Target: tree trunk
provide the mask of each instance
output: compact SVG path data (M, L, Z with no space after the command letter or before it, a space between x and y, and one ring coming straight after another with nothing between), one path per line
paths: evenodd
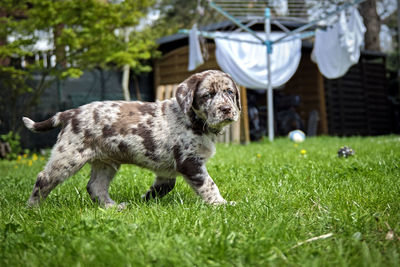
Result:
M129 81L130 69L129 65L124 65L123 69L122 86L122 87L124 98L126 101L130 101L129 85ZM129 41L129 31L130 30L126 29L124 31L124 40L127 44Z
M130 101L129 84L129 79L130 69L129 65L125 65L123 68L122 86L123 93L124 97L124 100L129 101Z
M380 51L380 39L379 37L381 22L376 10L376 0L368 0L360 4L360 14L362 15L364 23L367 29L365 36L365 49L368 50Z
M65 68L66 66L66 59L65 46L63 45L59 45L57 42L57 40L61 35L64 28L64 24L57 24L54 28L53 30L54 40L55 53L56 57L56 62L60 67Z

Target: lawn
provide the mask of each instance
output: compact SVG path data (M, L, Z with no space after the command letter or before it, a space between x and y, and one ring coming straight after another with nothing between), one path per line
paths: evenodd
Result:
M206 166L225 199L237 201L237 206L211 206L204 204L180 177L173 192L160 200L154 200L147 203L141 201L140 197L152 183L153 177L152 172L124 164L112 184L110 194L118 202L128 202L128 208L121 212L114 209L105 210L90 201L86 188L91 168L87 166L53 191L44 203L38 208L26 208L26 203L38 173L45 163L44 159L29 158L11 162L0 160L0 266L142 266L146 265L167 266L312 266L400 266L400 137L393 135L384 137L350 138L324 137L310 138L297 146L285 138L278 139L272 143L266 141L245 146L218 144L216 154ZM336 151L345 144L355 149L355 155L348 158L339 158Z

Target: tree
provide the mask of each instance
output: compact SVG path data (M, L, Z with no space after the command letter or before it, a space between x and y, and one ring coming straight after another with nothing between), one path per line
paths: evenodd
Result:
M380 16L379 18L376 7L376 0L368 0L361 3L359 8L361 16L363 17L365 26L367 30L365 34L364 41L366 50L371 50L380 51L380 41L379 36L381 24Z
M19 127L15 119L23 114L27 115L37 104L43 92L55 81L69 77L79 77L85 70L98 68L99 70L120 68L125 65L129 65L135 72L143 72L152 70L150 66L145 63L155 55L155 37L150 33L151 29L135 30L154 2L153 0L127 0L123 1L85 0L66 0L62 1L42 0L27 0L23 1L3 0L0 10L0 72L1 82L0 87L1 93L0 114L10 114L13 118L2 118L3 123L8 123L8 128L14 131L18 131ZM45 32L50 34L53 46L46 53L56 56L56 65L47 67L43 60L35 61L33 55L37 52L34 45L38 40L38 32ZM132 28L130 42L125 42L123 34L119 34L126 28ZM32 75L40 75L42 79L36 84L32 84ZM27 63L25 68L21 68L17 61L24 57ZM8 36L13 36L14 42L7 42ZM18 111L12 111L12 106L20 107ZM19 81L14 84L15 78Z
M208 1L204 0L191 1L183 0L160 0L155 9L159 11L160 15L154 25L159 37L175 34L180 29L187 29L192 27L196 23L199 25L207 25L214 22L225 19L208 5Z

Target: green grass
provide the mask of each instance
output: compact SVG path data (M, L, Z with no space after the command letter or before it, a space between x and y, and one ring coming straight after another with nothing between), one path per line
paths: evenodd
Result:
M165 198L144 203L140 199L140 195L147 190L154 178L151 172L132 166L124 165L111 185L111 195L116 201L129 203L127 210L120 212L114 209L105 210L91 203L85 188L89 177L90 169L87 165L77 174L55 189L39 208L28 209L25 205L38 173L46 162L38 159L30 166L21 163L0 161L0 266L141 266L146 265L169 266L287 266L400 266L400 136L370 137L341 138L327 137L310 138L297 146L286 139L279 139L272 143L267 142L255 143L246 146L218 144L216 156L208 162L208 170L225 198L236 201L238 205L215 207L203 204L182 178L178 178L176 188ZM336 152L342 145L348 145L357 152L351 158L338 158ZM308 239L332 232L331 237L296 245ZM300 153L301 149L307 150L305 156ZM387 237L388 233L394 233L393 238Z

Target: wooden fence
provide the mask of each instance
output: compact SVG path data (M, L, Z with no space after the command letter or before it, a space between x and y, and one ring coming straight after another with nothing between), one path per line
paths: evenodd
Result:
M350 68L346 75L338 79L329 80L325 78L324 83L326 95L327 113L329 124L329 134L342 136L357 135L373 135L386 134L391 132L392 124L390 114L391 113L390 106L387 96L386 73L385 65L380 62L372 61L362 57L359 63Z

